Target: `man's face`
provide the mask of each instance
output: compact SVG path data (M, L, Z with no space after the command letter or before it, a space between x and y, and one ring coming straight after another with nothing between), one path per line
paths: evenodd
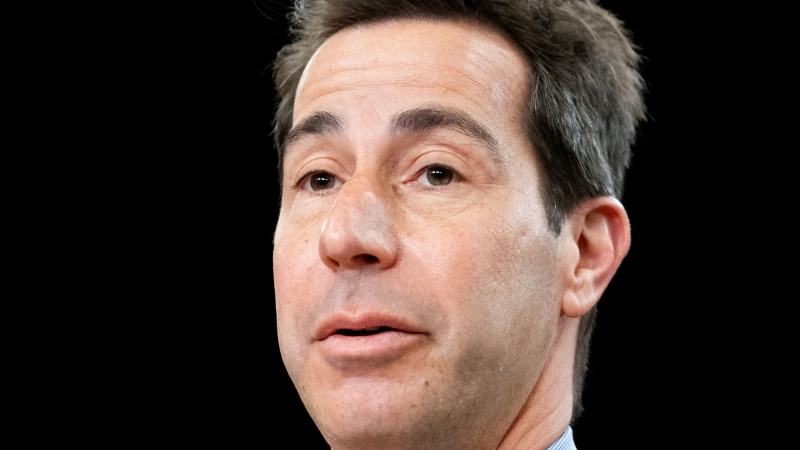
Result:
M548 229L539 190L540 172L521 120L529 72L521 53L501 36L488 30L453 23L426 21L400 21L346 29L328 39L308 65L299 86L294 107L293 127L284 161L282 204L274 241L274 268L280 352L302 400L327 440L334 446L434 448L499 441L533 388L552 349L560 310L559 241Z

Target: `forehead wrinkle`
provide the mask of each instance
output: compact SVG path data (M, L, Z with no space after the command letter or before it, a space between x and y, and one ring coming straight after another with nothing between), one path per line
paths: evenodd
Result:
M298 91L297 97L300 103L307 103L312 99L317 99L331 93L375 87L392 86L435 89L452 92L463 96L456 86L448 86L440 81L449 77L448 73L454 75L451 79L459 80L458 84L466 88L472 95L467 96L467 100L479 107L485 107L485 101L478 101L478 97L488 101L489 94L484 83L493 83L498 78L476 64L472 64L482 73L483 80L476 79L462 69L436 63L413 63L402 61L382 61L378 63L359 61L352 63L336 61L337 67L330 67L324 74L314 74L313 78L309 76ZM402 69L413 69L407 71Z

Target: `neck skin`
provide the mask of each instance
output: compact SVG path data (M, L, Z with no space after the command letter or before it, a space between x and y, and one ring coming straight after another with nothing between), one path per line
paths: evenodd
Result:
M501 450L523 449L528 450L544 450L561 436L569 424L572 416L574 356L580 318L561 317L557 338L538 382L528 397L520 412L496 449Z

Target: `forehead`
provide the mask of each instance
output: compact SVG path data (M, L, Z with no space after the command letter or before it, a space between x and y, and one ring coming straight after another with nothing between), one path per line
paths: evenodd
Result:
M383 93L394 95L405 90L418 102L420 95L429 95L447 106L458 106L479 114L494 116L508 113L511 105L517 119L527 85L529 69L522 53L518 48L499 33L479 25L454 22L426 20L396 20L382 23L355 26L342 30L331 37L319 48L307 65L299 83L295 104L293 121L312 112L321 100L346 93L351 96L371 94L378 97Z

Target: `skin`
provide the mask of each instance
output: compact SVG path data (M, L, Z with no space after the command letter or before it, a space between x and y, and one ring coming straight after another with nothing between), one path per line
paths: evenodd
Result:
M540 167L522 126L522 109L530 70L518 49L494 31L470 25L430 21L395 21L345 29L328 39L305 69L295 101L292 136L285 155L282 203L274 240L274 264L279 340L283 361L307 409L332 449L545 448L565 431L571 416L573 359L578 319L596 302L628 249L629 229L624 209L614 198L591 199L570 215L560 237L548 230L540 192ZM456 125L410 128L393 126L401 114L422 110L445 111L467 118L482 130ZM330 333L340 328L362 329L387 326L388 332L359 336ZM302 126L322 112L334 117L338 126Z

